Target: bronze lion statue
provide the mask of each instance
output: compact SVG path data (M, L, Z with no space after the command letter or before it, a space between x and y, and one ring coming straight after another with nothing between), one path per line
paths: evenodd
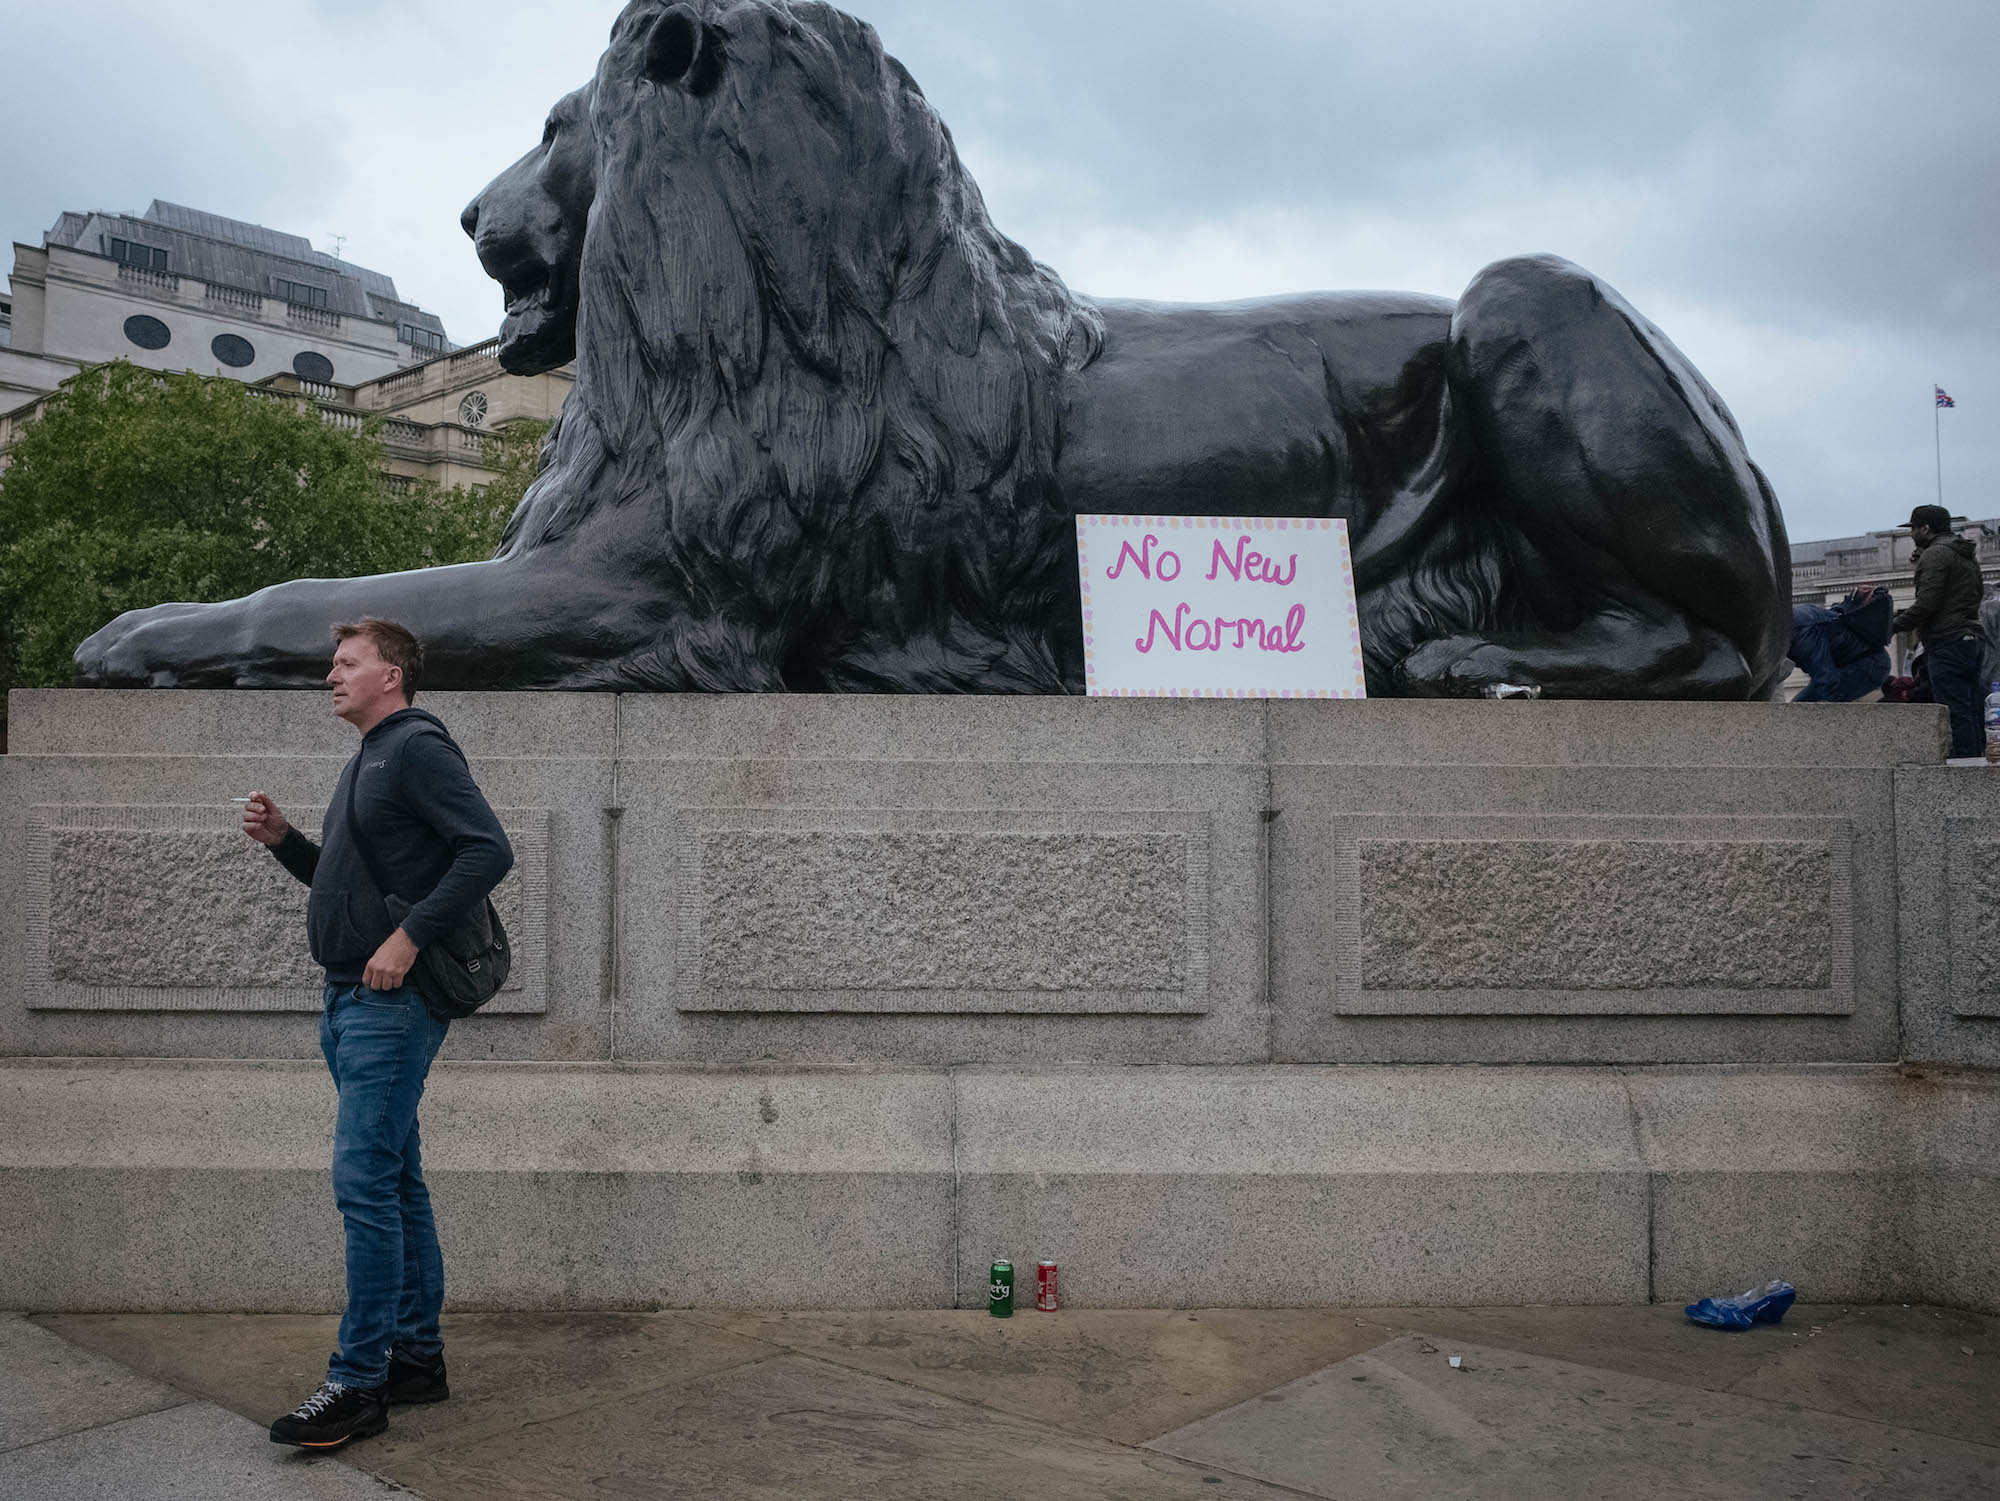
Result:
M332 623L369 614L403 621L427 643L427 687L721 691L1081 692L1083 664L1073 516L1079 513L1342 516L1351 536L1371 693L1467 694L1505 680L1558 696L1746 699L1769 695L1788 646L1789 551L1776 501L1725 405L1676 347L1604 283L1554 256L1507 259L1482 271L1457 302L1400 293L1316 293L1204 307L1082 298L995 228L942 120L866 23L807 0L634 0L620 16L592 82L556 105L539 144L472 201L462 220L507 302L499 357L519 373L576 360L577 383L492 561L368 578L296 581L217 605L170 605L123 615L79 648L78 681L98 685L304 686L323 673Z

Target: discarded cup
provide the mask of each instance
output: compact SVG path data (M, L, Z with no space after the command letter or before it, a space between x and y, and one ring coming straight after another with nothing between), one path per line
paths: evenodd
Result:
M1448 1357L1449 1366L1453 1369L1459 1369L1462 1365L1462 1357L1456 1355Z
M1704 1298L1685 1307L1688 1320L1713 1328L1736 1331L1748 1330L1755 1323L1779 1323L1796 1298L1795 1288L1787 1282L1774 1279L1761 1288L1754 1288L1732 1298Z

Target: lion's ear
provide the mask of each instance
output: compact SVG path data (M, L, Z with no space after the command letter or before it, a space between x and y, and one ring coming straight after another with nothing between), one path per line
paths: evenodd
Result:
M669 85L684 82L695 92L706 92L713 84L718 58L713 57L700 20L688 5L671 6L656 22L646 44L644 75L656 84Z

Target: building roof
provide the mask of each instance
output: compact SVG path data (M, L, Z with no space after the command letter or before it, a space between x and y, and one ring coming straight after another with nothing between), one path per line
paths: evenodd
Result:
M1880 531L1854 536L1829 539L1790 542L1792 564L1824 563L1838 554L1877 554L1887 540L1902 533L1901 528L1887 528ZM2000 519L1970 520L1954 516L1954 530L1961 533L1978 528L1990 534L2000 534Z
M1813 541L1793 541L1790 545L1793 564L1824 561L1831 553L1874 552L1880 548L1882 537L1872 533L1857 536Z
M403 322L444 334L439 317L401 299L391 277L313 249L306 238L156 199L143 214L64 211L44 237L45 244L64 246L91 254L109 254L109 239L117 238L165 251L170 272L265 295L278 293L277 280L323 289L329 310L379 322Z

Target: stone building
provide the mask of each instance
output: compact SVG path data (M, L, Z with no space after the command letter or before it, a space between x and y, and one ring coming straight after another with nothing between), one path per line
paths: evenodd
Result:
M452 348L437 316L401 298L391 277L315 250L299 236L157 200L141 215L64 211L38 247L15 244L7 337L0 349L0 413L32 402L87 365L122 358L153 368L222 375L253 382L284 372L323 382L359 383L429 359Z
M490 452L497 434L518 420L551 421L558 413L574 379L571 367L531 377L513 376L501 369L495 353L496 338L354 385L316 381L285 373L260 384L259 388L317 402L324 421L357 429L368 417L380 414L386 469L391 475L429 479L446 486L483 484L493 477L497 456ZM4 418L0 418L0 463L8 440Z
M526 378L502 371L495 353L495 339L355 384L316 381L287 371L253 384L252 389L276 399L311 401L328 424L358 431L369 417L380 415L385 472L397 477L430 479L444 486L476 486L494 479L499 458L495 439L508 424L525 419L549 422L558 413L574 379L571 367ZM29 424L40 417L46 395L0 417L0 472L5 469L12 446Z
M329 424L358 428L369 416L381 415L388 473L451 485L476 485L491 479L491 436L513 420L554 418L574 378L568 369L532 377L510 376L498 366L493 340L454 350L437 316L401 298L391 277L312 249L304 238L157 200L141 215L65 212L36 248L16 243L12 286L0 306L0 468L19 433L59 384L91 365L123 358L145 367L237 379L278 396L315 402Z

